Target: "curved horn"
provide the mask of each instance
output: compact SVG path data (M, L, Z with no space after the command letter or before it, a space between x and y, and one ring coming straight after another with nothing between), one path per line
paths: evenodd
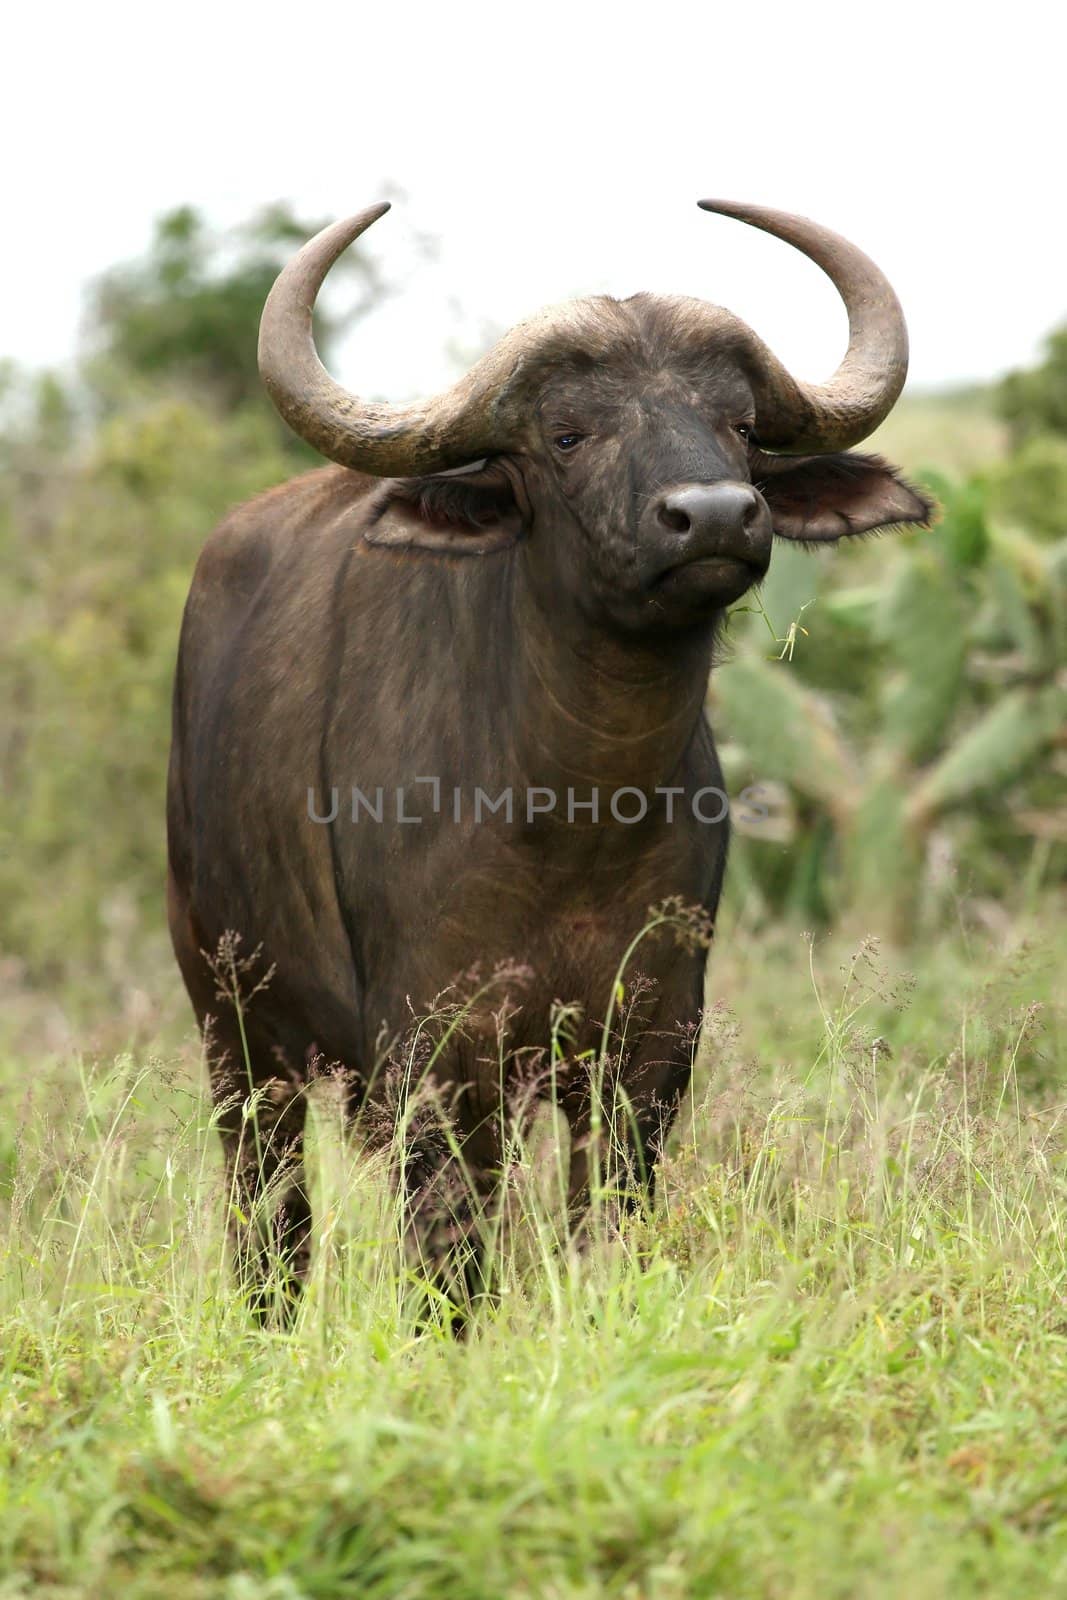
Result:
M492 382L500 376L481 363L466 377L435 401L406 405L367 402L346 391L325 370L315 350L312 318L316 297L329 269L345 249L391 208L386 201L327 227L308 242L283 269L271 289L261 316L258 357L260 374L277 410L292 430L326 457L346 466L378 476L401 476L433 471L467 462L499 447L489 416Z
M888 414L902 390L908 368L908 338L903 313L895 293L878 267L862 252L838 234L808 219L764 207L719 200L700 200L700 208L734 218L776 236L803 252L829 276L844 301L849 321L849 343L845 357L827 385L806 384L795 379L761 346L760 377L766 386L757 428L760 442L793 452L838 450L857 444L875 429Z

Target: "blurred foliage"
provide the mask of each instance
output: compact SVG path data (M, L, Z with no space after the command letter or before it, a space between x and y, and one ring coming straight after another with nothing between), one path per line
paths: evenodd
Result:
M1067 537L1067 436L1046 435L1034 435L988 475L991 504L998 515L1043 539L1058 540Z
M1067 438L1067 324L1053 332L1046 340L1043 360L1034 368L1011 373L1001 381L997 393L998 410L1011 429L1015 442L1021 444L1035 436L1047 433Z
M227 233L212 230L195 210L184 206L161 219L145 259L107 272L88 294L83 358L70 379L0 367L0 665L8 714L0 728L0 952L31 980L50 984L89 972L105 995L122 990L146 950L166 942L163 908L163 800L169 736L169 703L178 627L195 559L211 527L230 506L318 461L280 422L262 392L256 369L257 328L263 301L282 263L319 227L276 205ZM348 251L333 276L360 285L348 313L318 312L315 333L326 360L343 328L382 297L385 288L357 249Z
M733 790L764 784L755 805L742 806L734 872L767 913L789 910L810 919L834 919L856 909L869 923L903 939L975 899L995 905L1062 875L1067 856L1067 539L1050 545L990 519L986 486L978 479L955 485L928 472L943 509L937 529L900 535L894 551L880 543L878 576L869 585L835 585L833 567L791 547L778 547L758 614L734 616L735 657L713 679L712 698ZM776 634L800 596L803 629L782 654L786 633L769 648L768 620Z
M1005 457L1011 445L1010 427L998 413L989 386L970 386L939 391L906 392L886 420L861 448L879 453L903 468L906 474L920 476L932 464L942 473L961 480L986 471Z
M163 395L154 403L109 416L86 447L65 460L27 431L20 444L18 473L7 475L0 497L0 650L8 715L0 739L0 948L21 958L37 978L55 981L74 965L96 966L110 931L163 928L163 796L169 734L169 704L178 626L193 564L206 532L228 506L282 479L293 469L269 417L247 411L226 419L208 405Z
M108 274L90 298L87 360L70 381L0 369L0 669L6 713L0 733L0 978L52 987L84 974L99 1009L164 952L164 803L171 684L179 621L197 552L227 507L292 474L300 465L254 378L256 320L277 265L309 227L276 210L221 238L186 209L163 220L146 261ZM767 817L738 827L729 892L748 918L862 919L867 929L908 937L970 906L987 917L1061 876L1067 847L1064 800L1065 580L1067 576L1065 438L1042 420L1007 458L971 464L981 400L969 395L956 420L966 446L952 446L952 406L938 408L937 448L958 474L934 483L946 513L935 531L862 544L818 557L781 545L763 594L766 617L741 610L730 626L732 657L715 676L712 700L732 790L762 782ZM365 306L382 290L356 258ZM765 617L783 639L796 619L792 648L771 641ZM326 350L339 321L322 325Z
M300 220L281 204L269 207L228 233L213 230L193 207L182 206L159 218L151 248L143 260L113 268L99 279L89 297L87 326L94 388L119 407L126 401L131 376L151 386L178 381L210 395L218 406L231 411L262 399L257 366L258 325L263 303L281 267L323 223ZM331 274L331 290L346 281L360 285L356 301L343 316L320 305L316 310L316 340L327 365L340 335L356 318L382 297L383 285L358 245L344 254Z
M1015 447L1013 453L989 472L991 503L998 515L1043 539L1060 540L1067 537L1067 324L1048 336L1042 361L1032 369L1013 372L1001 381L995 393L998 412L1008 427Z

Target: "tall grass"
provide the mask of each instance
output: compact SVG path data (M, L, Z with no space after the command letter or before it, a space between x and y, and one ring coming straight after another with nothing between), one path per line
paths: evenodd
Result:
M999 954L975 938L943 948L911 987L873 949L805 951L766 944L716 956L717 988L737 996L739 1017L713 1005L691 1098L663 1166L657 1206L618 1225L610 1180L594 1187L590 1236L576 1245L564 1225L566 1153L553 1120L508 1126L503 1207L480 1218L488 1284L459 1340L403 1235L404 1205L390 1179L412 1130L401 1108L385 1138L343 1141L340 1085L325 1075L311 1091L314 1269L292 1330L255 1330L225 1268L227 1194L197 1051L6 1064L0 1286L0 1595L181 1597L838 1595L1057 1592L1067 1580L1067 1220L1059 1018L1038 1006L1049 987L1040 952ZM781 976L808 988L804 1027L782 1029L797 1007Z

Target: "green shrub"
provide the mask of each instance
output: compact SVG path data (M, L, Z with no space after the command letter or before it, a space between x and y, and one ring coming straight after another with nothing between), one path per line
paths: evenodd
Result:
M712 679L712 699L735 791L745 784L769 783L779 799L769 823L742 824L739 880L772 911L795 910L814 920L860 909L870 924L909 939L921 914L937 916L954 908L958 894L992 894L1010 905L1022 887L1061 871L1067 833L1062 824L1064 727L1067 723L1067 543L1046 546L991 522L981 481L938 485L945 515L933 533L903 537L892 551L882 544L880 580L851 590L833 587L834 568L790 549L776 552L766 600L778 620L801 600L804 628L787 650L769 649L765 621L751 616L739 633L737 656Z
M0 810L0 944L27 964L32 977L55 982L75 967L99 968L107 932L117 919L162 928L163 810L171 686L180 617L195 557L212 525L229 506L282 479L293 470L268 419L250 410L228 418L198 402L164 396L109 418L81 453L10 480L0 517L3 625L0 656L13 710L0 756L5 774ZM33 456L34 441L24 441L24 460Z
M1034 436L990 475L990 496L992 507L1004 521L1017 525L1043 539L1067 540L1067 436L1059 437L1050 434Z

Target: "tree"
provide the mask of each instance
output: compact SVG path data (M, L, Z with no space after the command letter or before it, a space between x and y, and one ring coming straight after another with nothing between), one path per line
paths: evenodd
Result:
M235 411L262 398L256 358L258 325L263 303L279 270L295 249L323 225L298 220L285 204L274 204L232 230L214 230L193 206L184 205L162 216L156 224L152 245L144 259L109 269L90 290L87 317L88 379L108 409L131 376L155 391L169 382L207 392L225 411ZM340 333L381 298L385 288L373 266L357 247L345 253L333 276L359 285L355 301L345 312L317 311L317 343L327 361Z
M1050 433L1067 437L1067 324L1052 333L1046 340L1044 359L1037 367L1010 373L1001 382L997 396L998 410L1010 426L1017 446L1038 435Z

